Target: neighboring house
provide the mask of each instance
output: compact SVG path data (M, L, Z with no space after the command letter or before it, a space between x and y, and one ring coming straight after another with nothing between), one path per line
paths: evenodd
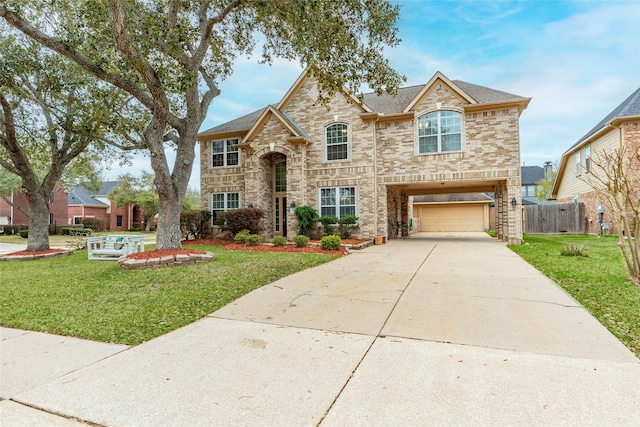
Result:
M413 197L438 194L495 192L496 198L496 230L498 237L511 243L520 243L522 238L519 118L531 99L461 81L451 80L438 71L426 84L399 89L397 96L365 94L361 99L338 94L331 99L329 108L318 104L318 86L305 70L279 103L199 133L198 139L201 143L201 190L203 207L213 212L254 206L266 212L264 236L283 235L292 238L298 229L293 207L306 205L314 207L321 215L344 216L352 213L359 217L359 236L366 238L377 236L395 237L396 224L411 224L414 214ZM421 207L418 212L424 219L429 207Z
M522 197L523 205L556 203L549 200L538 200L535 193L536 191L537 184L552 172L552 162L545 162L544 167L536 166L522 166L521 169Z
M92 217L105 219L106 223L106 229L110 231L125 231L135 226L140 228L140 215L138 209L133 205L120 208L110 201L107 196L110 191L117 186L118 181L105 181L99 191L94 194L81 187L74 188L69 194L68 202L69 210L69 223L77 225L82 223L82 218Z
M606 226L604 231L615 232L614 225L609 213L603 207L602 198L586 181L593 168L592 159L597 159L599 153L612 151L625 146L636 151L640 149L640 87L625 100L568 150L563 154L557 176L552 189L550 198L555 200L559 203L574 203L583 202L585 206L585 218L590 232L599 232L600 212L602 217L602 222Z
M0 225L20 225L27 226L29 222L27 215L23 212L28 212L29 206L25 195L19 191L15 191L5 198L0 198ZM63 187L59 187L49 195L49 225L66 225L68 220L67 215L67 192Z

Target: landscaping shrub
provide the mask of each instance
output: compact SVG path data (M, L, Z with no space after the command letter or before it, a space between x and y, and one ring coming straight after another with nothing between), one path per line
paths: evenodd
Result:
M201 239L210 219L212 215L210 211L204 210L189 210L187 211L182 211L180 215L180 228L183 239L188 240L195 239L193 240Z
M589 255L587 255L585 250L585 246L583 245L564 244L564 246L560 253L563 256L577 256L586 257Z
M100 218L95 217L91 218L82 218L82 224L84 228L88 228L94 231L98 232L105 231L107 222L106 218Z
M245 245L248 246L257 246L261 244L262 242L262 238L260 235L256 234L250 234L246 237L245 241Z
M338 224L338 218L334 216L323 216L318 219L318 221L322 224L323 230L325 235L333 235L335 231L335 225Z
M308 235L313 229L319 218L317 211L313 207L309 206L298 206L294 211L298 221L299 234Z
M234 236L239 232L243 230L248 230L253 234L259 234L262 230L261 220L265 215L263 210L256 208L243 208L241 209L217 212L216 214L215 223L220 226L222 231L229 231Z
M357 223L358 219L355 215L347 215L339 219L338 224L340 237L344 239L350 239L354 231L360 228Z
M24 238L28 238L28 229L24 230L20 230L19 233L20 237Z
M304 235L296 235L294 238L294 245L299 248L306 247L309 241L309 237L308 237Z
M287 242L286 238L282 236L274 236L271 242L274 246L284 246Z
M322 249L329 250L338 250L340 247L342 242L340 236L333 235L331 236L326 236L321 239L320 245Z
M237 243L241 244L245 244L248 237L251 234L249 230L245 229L237 233L234 237L234 241Z
M66 227L68 228L62 228L62 235L79 236L90 236L92 233L92 229L88 228L70 227Z

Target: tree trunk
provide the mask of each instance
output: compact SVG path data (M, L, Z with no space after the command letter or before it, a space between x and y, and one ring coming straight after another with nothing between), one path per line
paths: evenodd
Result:
M50 249L49 240L49 208L47 200L49 198L35 192L29 192L26 194L29 204L29 223L27 251L40 251Z

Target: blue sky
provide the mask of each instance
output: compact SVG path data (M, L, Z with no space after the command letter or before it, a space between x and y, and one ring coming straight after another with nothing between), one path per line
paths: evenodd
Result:
M640 86L640 1L547 1L543 0L501 1L437 1L402 0L393 2L401 6L399 32L402 44L385 52L392 66L407 77L406 87L426 83L437 70L448 77L532 98L530 105L520 118L521 161L527 165L541 165L547 160L558 162L562 154L635 90ZM279 101L303 70L298 64L277 60L270 66L257 64L259 57L241 58L235 63L233 76L220 83L221 95L214 100L202 128L204 130ZM133 172L140 168L150 170L148 159L137 159L128 171ZM199 163L194 166L190 187L199 188ZM120 170L115 169L108 172L108 179L115 179Z

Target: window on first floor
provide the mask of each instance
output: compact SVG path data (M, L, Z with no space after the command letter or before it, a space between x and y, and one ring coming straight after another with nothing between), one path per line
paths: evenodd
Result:
M462 114L454 111L443 110L429 113L419 117L417 121L418 131L418 154L458 151L462 150Z
M51 225L55 224L54 223L54 215L51 213L49 213L49 220L48 224Z
M73 223L74 225L78 225L82 224L82 217L78 216L74 216L73 219Z
M117 215L116 218L116 226L121 227L123 226L123 216L121 215Z
M237 192L228 192L226 193L212 193L211 197L212 197L211 205L212 217L215 221L216 214L217 212L235 209L240 209L240 194Z
M329 188L320 188L320 216L334 216L340 218L349 215L356 215L356 187L333 187Z

